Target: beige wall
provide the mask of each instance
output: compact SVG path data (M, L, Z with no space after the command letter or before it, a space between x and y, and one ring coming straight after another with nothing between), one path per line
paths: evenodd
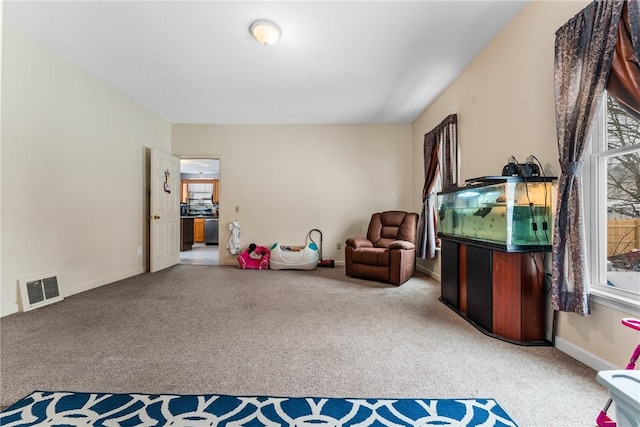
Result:
M3 22L4 0L0 0L0 101L1 101L2 97L2 89L1 85L2 79L3 35ZM2 176L1 172L2 156L2 124L0 119L0 189L2 188ZM0 242L2 241L2 208L3 204L0 196ZM2 276L2 245L0 244L0 281ZM0 284L0 316L2 316L2 309L3 303L1 287L1 281ZM2 117L2 101L0 103L0 117Z
M301 244L309 228L320 228L324 233L324 257L343 261L343 251L334 249L349 236L364 233L371 212L393 208L419 210L423 178L422 136L448 114L458 113L461 150L461 179L499 173L510 154L520 159L534 153L550 174L558 174L553 95L553 43L555 30L588 2L532 1L471 65L412 125L373 126L261 125L170 125L83 70L65 60L10 25L4 26L2 84L1 259L0 316L17 310L17 278L53 271L58 273L64 294L71 294L144 271L146 256L137 256L137 247L147 248L147 147L155 147L181 157L212 157L221 159L221 248L226 244L228 223L236 218L242 226L241 242ZM594 366L608 363L622 368L637 338L618 323L625 314L597 304L589 318L564 313L559 315L558 342L568 352ZM439 275L439 259L422 265ZM233 264L233 259L223 248L221 262Z
M638 344L638 332L622 325L620 320L625 317L639 317L629 313L625 313L602 305L593 303L591 316L585 318L572 313L559 313L557 333L560 338L557 347L568 354L590 366L600 369L613 369L606 364L611 365L616 369L623 369L629 361L631 355ZM584 351L589 354L583 355Z
M170 152L170 123L143 109L99 79L53 52L8 23L4 28L2 90L2 283L0 290L2 315L17 310L17 279L49 272L57 272L62 294L71 294L143 272L146 256L138 256L138 247L144 247L147 209L145 185L146 147L155 147Z
M302 245L309 229L318 228L323 232L323 258L344 261L344 249L336 250L337 242L343 246L346 238L365 233L371 214L376 211L394 209L410 209L413 203L411 165L411 125L173 125L172 140L173 154L179 157L219 157L221 161L221 213L220 222L221 264L235 264L228 250L224 249L229 235L228 224L236 219L241 226L241 244L253 243L269 246L274 243Z
M419 194L424 178L422 155L423 135L449 114L458 113L461 157L460 171L462 180L482 176L499 174L509 155L513 155L522 162L528 154L533 154L541 161L548 175L559 175L558 153L556 140L553 72L555 31L589 2L583 1L532 1L476 58L462 74L413 124L413 160L414 193ZM621 318L630 315L593 303L593 314L586 318L573 314L561 313L558 317L556 346L593 367L600 368L623 367L637 341L620 323ZM426 270L434 268L437 276L440 272L437 260L429 265L421 261L422 268Z

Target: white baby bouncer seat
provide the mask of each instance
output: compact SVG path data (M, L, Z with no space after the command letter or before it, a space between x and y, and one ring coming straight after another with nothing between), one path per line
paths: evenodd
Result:
M308 233L305 246L295 246L281 245L275 242L270 249L269 268L273 270L293 269L304 270L312 270L317 267L319 259L319 253L317 245L312 241L309 242L310 238Z

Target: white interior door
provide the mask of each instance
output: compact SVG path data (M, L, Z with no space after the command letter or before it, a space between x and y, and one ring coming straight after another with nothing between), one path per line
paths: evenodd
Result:
M161 270L179 263L180 255L179 247L180 231L180 213L179 208L180 186L180 170L178 158L152 148L151 153L151 183L150 206L150 269L152 273Z

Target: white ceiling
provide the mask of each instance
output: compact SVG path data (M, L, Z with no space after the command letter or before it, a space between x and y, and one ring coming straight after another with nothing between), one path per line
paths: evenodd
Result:
M470 62L495 34L518 13L527 1L280 1L7 1L3 2L5 19L114 86L136 101L172 123L305 123L411 123ZM277 44L265 48L254 40L247 29L255 19L271 19L282 28L282 36Z

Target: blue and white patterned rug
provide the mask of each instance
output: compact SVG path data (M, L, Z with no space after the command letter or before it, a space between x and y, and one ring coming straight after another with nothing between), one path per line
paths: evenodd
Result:
M245 397L222 395L158 395L58 392L36 391L0 413L1 426L194 426L379 426L517 426L494 399L391 399L270 397L266 396Z

